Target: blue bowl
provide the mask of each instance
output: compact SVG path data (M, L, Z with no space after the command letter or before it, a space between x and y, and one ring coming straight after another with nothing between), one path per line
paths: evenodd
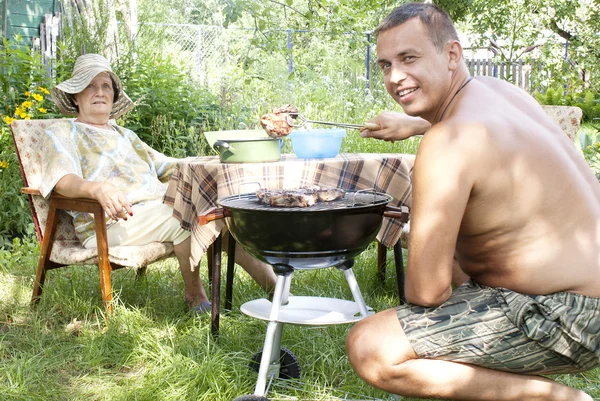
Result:
M340 151L342 140L346 133L346 129L307 129L305 130L294 130L287 136L291 139L293 150L297 157L302 158L329 158L337 156Z

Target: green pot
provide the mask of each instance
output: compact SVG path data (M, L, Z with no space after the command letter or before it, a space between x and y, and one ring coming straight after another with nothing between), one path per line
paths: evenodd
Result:
M263 138L252 138L248 139L237 139L217 140L213 146L219 153L220 161L224 163L241 163L264 162L270 162L279 161L281 157L281 150L283 143L283 139Z

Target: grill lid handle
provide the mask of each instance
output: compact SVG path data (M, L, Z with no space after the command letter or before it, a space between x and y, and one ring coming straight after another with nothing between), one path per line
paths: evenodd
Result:
M230 214L226 209L222 208L218 208L213 210L213 211L203 215L199 215L198 220L200 225L205 225L215 220L219 220L229 216Z

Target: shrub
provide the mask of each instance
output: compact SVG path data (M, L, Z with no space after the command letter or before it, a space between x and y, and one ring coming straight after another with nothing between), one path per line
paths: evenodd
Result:
M591 90L587 90L573 99L573 104L581 108L583 112L583 120L587 122L592 122L600 118L600 93L595 92Z
M201 131L212 129L215 125L216 117L221 113L217 98L195 83L191 77L190 68L182 61L169 54L153 53L149 54L139 54L136 63L130 63L125 59L120 59L119 64L114 67L116 73L120 76L126 92L137 104L135 108L123 118L123 125L133 130L144 141L157 150L175 157L194 156L204 153Z
M568 93L564 96L564 89L557 87L551 87L544 93L537 93L533 96L542 104L547 105L560 105L577 106L581 108L583 112L583 122L591 122L600 117L600 93L588 89L582 92L574 93Z
M49 90L51 83L46 67L42 62L39 53L33 51L28 47L22 44L21 39L18 35L14 40L3 39L0 49L0 85L2 89L0 97L0 165L0 210L0 247L12 247L12 238L33 233L33 224L26 196L20 193L20 189L23 185L19 169L18 161L11 135L9 125L14 119L25 119L44 118L56 115L54 106L49 97Z

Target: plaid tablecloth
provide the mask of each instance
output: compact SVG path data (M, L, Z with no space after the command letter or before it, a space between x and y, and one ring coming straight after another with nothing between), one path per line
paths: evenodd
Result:
M341 154L334 158L322 159L300 159L293 155L282 155L281 161L264 163L220 163L218 156L211 156L182 159L172 176L163 202L173 206L175 217L180 220L182 227L192 231L191 244L192 265L196 265L208 248L220 233L225 223L223 219L215 221L203 226L198 225L198 217L218 207L217 200L231 195L253 192L260 187L270 189L286 189L297 188L309 185L316 185L340 188L347 190L373 189L387 193L395 199L389 205L396 206L411 206L411 174L414 163L414 155L398 154ZM385 218L377 239L389 248L399 240L402 224L399 220Z

